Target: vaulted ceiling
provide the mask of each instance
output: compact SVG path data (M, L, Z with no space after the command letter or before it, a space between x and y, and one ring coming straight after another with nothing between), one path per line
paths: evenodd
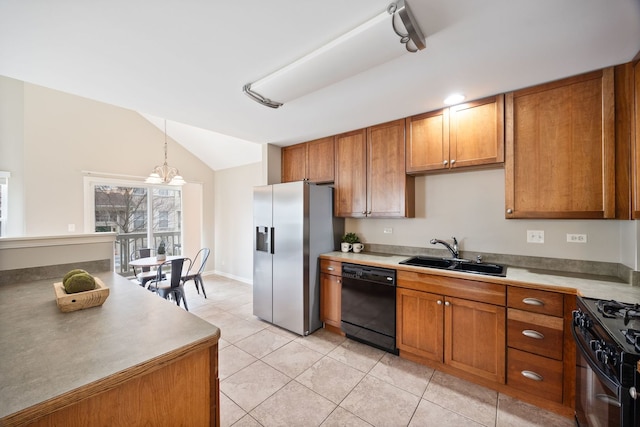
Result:
M427 48L415 54L408 53L271 110L258 104L242 94L242 86L281 68L386 10L390 0L240 0L236 1L118 0L95 2L76 0L0 0L0 74L5 76L134 110L150 118L167 118L169 134L216 170L254 161L260 144L288 145L440 108L446 95L457 90L471 100L632 60L640 50L640 0L407 0L425 36ZM397 39L390 25L388 37Z

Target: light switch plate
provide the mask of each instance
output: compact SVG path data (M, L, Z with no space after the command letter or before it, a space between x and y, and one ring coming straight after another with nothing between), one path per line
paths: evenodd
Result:
M527 230L527 243L544 243L544 231L542 230Z

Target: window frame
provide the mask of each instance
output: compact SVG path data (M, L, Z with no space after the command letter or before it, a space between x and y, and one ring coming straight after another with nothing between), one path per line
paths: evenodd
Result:
M88 176L84 176L83 182L84 190L84 229L85 233L96 233L95 229L96 225L95 216L95 186L105 185L117 187L122 187L145 188L147 192L147 225L146 234L147 242L154 242L153 238L154 232L153 227L153 223L159 212L154 209L153 204L154 198L164 197L158 194L154 195L154 190L159 190L158 193L169 195L171 191L179 190L179 200L180 204L179 215L175 215L176 220L175 222L181 235L180 241L184 243L184 228L182 211L184 208L184 192L181 187L166 185L147 184L143 181L128 179L116 178L100 175L92 175ZM158 227L155 232L163 232L162 228Z
M9 200L8 195L9 179L11 174L7 171L0 171L0 237L5 237L7 234L8 210Z

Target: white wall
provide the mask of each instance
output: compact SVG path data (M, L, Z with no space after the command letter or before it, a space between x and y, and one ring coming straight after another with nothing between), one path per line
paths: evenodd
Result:
M12 227L12 236L40 236L73 234L68 232L68 224L75 224L76 233L84 232L84 202L83 171L93 171L139 177L142 182L155 165L163 163L164 134L136 112L3 77L0 77L0 129L0 169L12 172L9 190L10 222L22 220L22 227ZM202 183L203 228L201 240L196 244L213 248L214 211L213 196L214 171L170 138L168 144L168 163L178 168L185 180ZM201 208L187 203L184 210ZM8 129L3 126L7 123L12 124Z
M621 263L637 270L638 233L634 221L600 220L507 220L504 216L504 169L492 169L477 171L457 172L416 177L416 219L351 219L346 222L346 230L356 232L364 242L417 247L434 247L428 243L432 238L449 239L452 235L458 238L462 250L493 253ZM545 244L526 243L526 230L545 230ZM587 244L566 242L566 233L587 234ZM383 234L384 228L393 228L393 234Z
M253 278L253 186L263 185L263 172L261 162L215 172L215 245L216 249L215 258L215 270L219 274L252 284Z
M11 172L9 194L11 202L8 207L7 217L9 221L6 230L7 236L21 236L25 234L24 211L24 152L23 148L24 138L24 116L23 83L12 79L0 78L0 170Z

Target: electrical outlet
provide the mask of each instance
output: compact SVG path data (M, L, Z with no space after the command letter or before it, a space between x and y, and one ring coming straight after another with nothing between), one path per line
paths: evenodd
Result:
M587 235L585 234L569 234L569 232L566 236L567 238L567 242L576 243L587 243Z
M527 230L527 243L540 243L540 244L544 243L544 231L542 230Z
M384 228L383 233L386 234L391 234L393 233L393 229L389 227L385 227L387 228Z

